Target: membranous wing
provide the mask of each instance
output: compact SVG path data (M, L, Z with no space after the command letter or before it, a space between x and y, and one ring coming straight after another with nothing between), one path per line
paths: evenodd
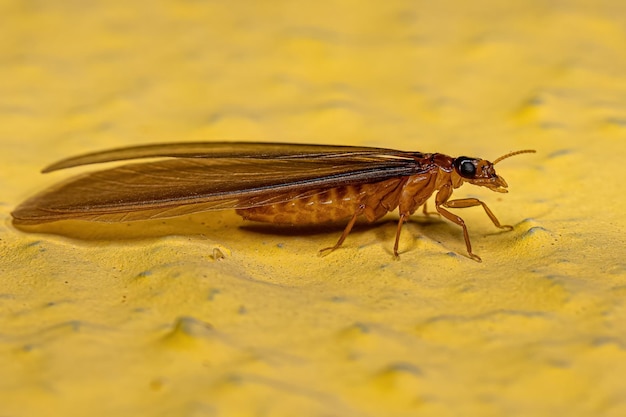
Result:
M90 153L61 160L43 169L42 172L48 172L83 165L124 160L161 157L212 158L243 158L266 159L290 159L324 157L333 158L339 158L345 155L359 156L379 154L396 155L406 155L406 152L389 149L369 147L343 146L310 144L275 143L267 142L189 142L187 143L173 143L142 145L120 148Z
M77 176L50 188L23 203L12 213L17 223L31 224L67 219L106 221L124 221L171 217L196 212L234 208L247 208L302 198L327 189L352 184L370 183L392 178L413 175L426 169L420 162L421 154L373 148L315 145L247 143L196 143L192 144L153 145L102 152L69 159L51 166L48 170L113 160L165 156L170 158L147 162L133 163Z

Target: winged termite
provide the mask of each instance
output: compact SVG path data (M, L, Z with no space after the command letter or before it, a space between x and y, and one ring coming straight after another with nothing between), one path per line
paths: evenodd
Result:
M360 215L371 223L398 207L399 217L393 255L398 256L399 237L403 223L421 206L436 192L435 205L437 213L462 227L469 257L477 261L481 260L472 250L467 229L463 220L446 209L481 206L497 228L512 230L511 226L501 225L485 203L475 198L450 200L453 190L465 183L483 186L497 192L507 192L507 182L495 172L494 165L504 159L515 155L536 151L526 150L509 153L491 162L478 158L449 156L436 153L406 152L382 148L274 143L232 142L186 143L136 146L92 153L66 159L44 168L45 172L96 163L146 158L163 158L155 161L137 162L77 176L50 188L22 203L12 214L15 224L36 224L61 220L81 220L115 222L164 218L211 210L235 209L244 219L278 224L309 225L344 220L349 221L336 244L319 252L331 251L341 246Z

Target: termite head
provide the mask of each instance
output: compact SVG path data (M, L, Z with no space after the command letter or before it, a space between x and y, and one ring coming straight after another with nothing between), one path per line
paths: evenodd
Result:
M512 156L524 153L534 153L534 150L522 150L506 154L496 159L493 163L489 161L478 158L466 157L465 156L459 157L454 160L454 170L463 180L472 184L486 187L494 191L506 194L508 185L504 179L496 173L494 165L503 160Z

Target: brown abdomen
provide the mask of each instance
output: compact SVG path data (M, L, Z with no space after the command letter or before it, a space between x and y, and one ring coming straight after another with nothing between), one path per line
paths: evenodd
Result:
M237 213L247 220L279 224L302 225L310 225L344 220L353 216L365 204L367 208L363 214L371 221L384 215L390 210L394 209L396 205L390 204L381 205L381 200L399 188L400 179L393 179L373 184L365 184L333 188L321 191L305 198L293 199L284 202L243 209L236 209Z

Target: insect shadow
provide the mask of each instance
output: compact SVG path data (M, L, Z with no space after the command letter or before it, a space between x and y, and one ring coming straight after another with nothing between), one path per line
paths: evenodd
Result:
M110 223L70 220L30 225L16 224L12 226L24 232L53 235L74 240L89 242L103 241L120 242L124 241L133 242L162 238L170 236L207 237L216 241L232 234L233 228L261 236L314 238L323 240L327 235L330 243L345 226L344 222L332 222L320 225L282 225L247 222L242 223L240 218L234 212L205 212L187 216L172 218L137 221L122 223ZM438 241L445 239L445 235L454 235L455 230L445 221L436 216L424 217L416 214L408 223L414 230L405 238L406 252L415 247L415 239L421 236ZM397 218L389 216L372 223L363 220L356 223L353 230L355 235L373 231L375 235L372 241L391 239L395 233ZM348 247L362 244L361 240L355 238L346 243Z

